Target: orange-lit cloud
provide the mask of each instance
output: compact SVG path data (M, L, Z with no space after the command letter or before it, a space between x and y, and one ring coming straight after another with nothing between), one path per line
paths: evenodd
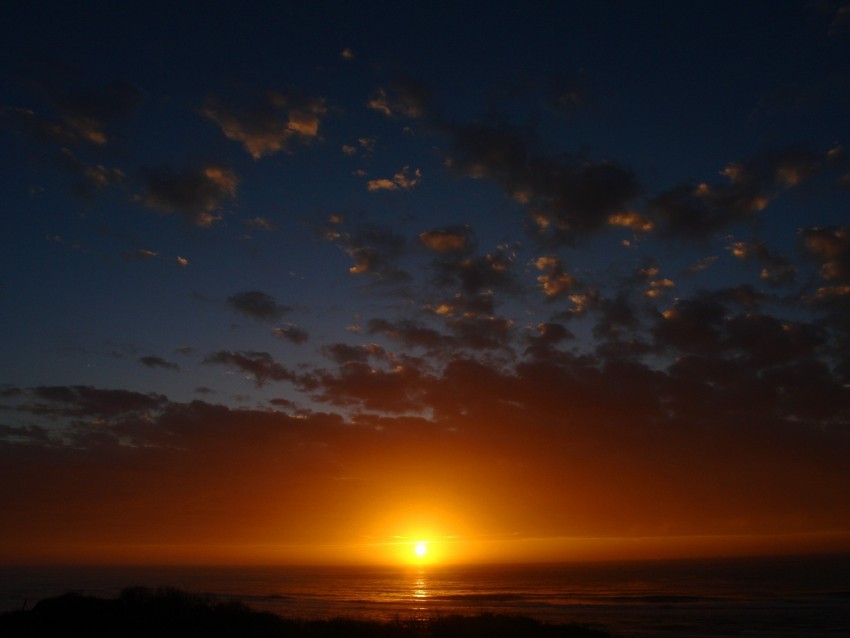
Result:
M405 166L394 175L392 179L382 178L371 180L367 183L367 189L371 192L383 190L409 190L416 186L422 180L422 175L420 170L416 169L411 173L409 166Z
M305 143L317 138L321 122L328 110L321 98L308 97L296 92L271 91L256 100L254 105L234 105L213 97L208 99L202 113L218 125L227 138L241 143L254 160L283 151L289 151L295 142Z

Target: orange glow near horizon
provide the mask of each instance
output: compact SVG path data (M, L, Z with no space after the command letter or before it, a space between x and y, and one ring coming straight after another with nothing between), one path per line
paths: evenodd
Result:
M616 561L830 553L841 554L850 553L850 532L835 533L738 536L694 536L547 538L427 538L422 537L377 543L276 545L270 544L135 544L34 543L19 545L14 555L0 548L0 561L8 565L24 564L173 565L348 565L426 568L455 565ZM421 542L428 547L423 557L415 550Z

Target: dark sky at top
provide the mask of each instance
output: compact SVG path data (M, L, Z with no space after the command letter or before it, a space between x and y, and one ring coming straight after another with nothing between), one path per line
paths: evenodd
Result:
M0 165L3 174L0 267L0 508L16 515L0 536L8 551L55 557L67 546L337 542L405 534L388 528L420 525L445 536L491 539L800 535L850 535L850 209L850 4L822 2L311 3L11 3L1 9Z

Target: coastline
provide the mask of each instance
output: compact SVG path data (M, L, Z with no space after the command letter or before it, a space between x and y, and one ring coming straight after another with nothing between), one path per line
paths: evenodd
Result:
M390 622L341 617L309 620L283 617L269 612L259 611L239 602L219 602L212 598L172 588L129 587L116 598L99 598L71 592L40 601L30 609L0 613L0 634L9 638L87 637L93 638L150 636L184 638L188 636L262 638L468 638L491 636L506 638L613 638L611 633L577 624L551 624L526 616L483 613L475 616L456 615L438 616L427 620L398 618Z

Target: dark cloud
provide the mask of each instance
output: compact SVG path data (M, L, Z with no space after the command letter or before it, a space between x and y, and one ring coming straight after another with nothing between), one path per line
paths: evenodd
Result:
M98 147L113 142L113 132L136 108L141 102L142 94L135 86L124 82L117 81L99 86L79 87L69 87L65 81L56 81L42 85L43 106L38 110L27 108L14 108L9 111L17 121L20 129L37 142L67 146L88 145Z
M458 345L464 349L483 350L510 349L514 334L514 324L512 320L494 316L463 316L461 317L448 319L446 323Z
M122 255L126 261L146 261L157 257L157 253L148 249L139 248L131 251L125 251Z
M743 284L731 288L721 289L714 292L713 296L722 303L728 303L735 304L746 309L757 309L763 302L768 301L770 297L758 291L752 285Z
M487 178L499 184L509 197L527 206L539 237L558 243L571 244L583 236L603 229L617 216L628 212L631 204L640 193L640 186L633 172L612 162L595 162L579 157L543 155L535 152L529 143L510 128L472 124L446 128L451 140L450 156L447 163L453 171L474 179Z
M219 211L226 201L234 199L236 195L238 179L235 173L229 169L211 164L196 168L189 168L179 172L167 166L142 168L142 175L146 193L138 198L143 205L160 211L180 213L189 222L200 227L208 227L221 217Z
M373 366L367 361L350 360L341 364L335 372L318 371L312 377L313 395L316 400L339 406L349 406L392 414L417 413L424 409L425 375L415 367L401 364L386 368Z
M850 225L840 227L831 227L809 228L800 231L805 250L821 264L821 275L824 279L841 283L850 283Z
M139 358L139 363L150 368L161 368L161 369L177 371L181 368L177 364L157 356L146 356Z
M294 324L288 323L282 326L278 326L272 329L273 334L280 338L295 344L301 344L306 343L309 339L309 334Z
M746 242L741 241L732 243L728 248L736 258L746 261L751 259L757 261L762 267L760 274L761 280L772 286L779 286L793 282L797 274L797 268L788 258L768 248L764 242L757 240Z
M436 319L442 322L441 330L422 322L409 319L394 321L383 319L371 319L368 325L368 333L373 334L381 334L408 349L422 349L433 355L445 356L449 352L470 350L474 351L504 349L507 353L511 351L511 343L515 335L514 321L489 314L469 311L457 312L460 307L444 304L437 307ZM488 306L485 310L493 310Z
M430 352L437 352L456 347L457 343L455 339L421 323L410 320L401 320L393 322L385 319L371 319L368 325L368 334L382 334L408 348L421 348Z
M296 375L284 366L276 362L270 354L265 352L242 352L220 351L209 355L205 358L204 363L228 365L242 371L252 376L256 385L261 386L270 381L296 381Z
M417 119L425 117L431 114L431 91L427 86L411 79L405 78L391 82L387 88L381 87L377 89L368 102L368 107L390 117L403 117Z
M353 346L342 343L333 343L322 347L321 351L329 358L341 365L352 363L365 363L371 358L383 359L387 356L383 348L374 344L357 346Z
M55 441L47 429L34 425L19 427L8 426L0 424L0 443L8 445L18 443L18 444L31 445L35 444L42 445L47 445L51 444Z
M563 324L557 323L546 323L537 325L534 332L526 337L528 344L524 354L537 358L549 358L558 345L564 342L575 338L574 334L566 328Z
M745 355L750 363L760 368L776 365L794 360L807 359L815 356L820 346L826 344L826 336L822 330L813 325L779 320L775 317L763 314L750 313L745 315L738 315L727 319L725 327L726 335L724 347Z
M444 287L459 287L463 294L469 297L473 297L493 291L516 292L520 288L515 269L515 252L511 247L503 246L483 255L467 256L462 253L443 253L436 256L432 263L435 273L434 282Z
M284 315L293 309L277 303L275 299L266 293L259 291L244 291L231 296L226 300L232 308L241 313L252 318L265 321L275 321L279 319Z
M412 277L399 264L400 258L406 254L408 249L406 238L385 226L370 224L364 224L350 233L341 233L334 231L330 238L338 242L355 263L349 268L349 272L356 275L367 274L379 281L390 283L407 281Z
M699 353L719 352L722 348L722 337L721 330L726 311L724 305L709 295L703 295L695 298L679 300L669 309L663 312L654 329L655 337L663 344L684 352Z
M134 413L143 413L161 407L167 400L165 396L152 393L145 394L121 389L103 389L79 385L77 386L41 386L33 389L32 394L35 399L47 403L37 403L29 407L30 411L38 413L77 417L108 418Z
M58 167L74 176L76 181L72 185L72 191L74 195L82 199L91 199L107 188L123 184L126 180L126 175L120 168L108 168L101 164L91 164L80 160L68 147L64 147L59 150L55 162Z
M295 143L308 143L319 137L320 125L328 110L323 99L309 96L297 90L271 91L255 97L241 95L232 100L224 101L216 97L209 97L201 112L219 126L227 138L239 142L254 159L281 152L289 152Z
M658 231L664 236L683 239L703 239L734 224L753 221L781 193L799 185L834 165L839 158L834 152L820 156L806 149L793 147L762 153L743 163L730 163L720 172L728 181L718 184L707 183L679 185L652 198L646 207L658 222Z
M739 366L738 373L744 370L758 377L757 370L797 361L815 359L828 340L827 332L818 325L780 318L753 310L754 303L748 294L745 298L730 291L726 293L702 294L690 299L679 300L660 316L654 328L654 334L661 345L676 351L724 361L733 361ZM748 310L745 314L735 313L723 301L740 301ZM738 294L747 292L737 289Z

